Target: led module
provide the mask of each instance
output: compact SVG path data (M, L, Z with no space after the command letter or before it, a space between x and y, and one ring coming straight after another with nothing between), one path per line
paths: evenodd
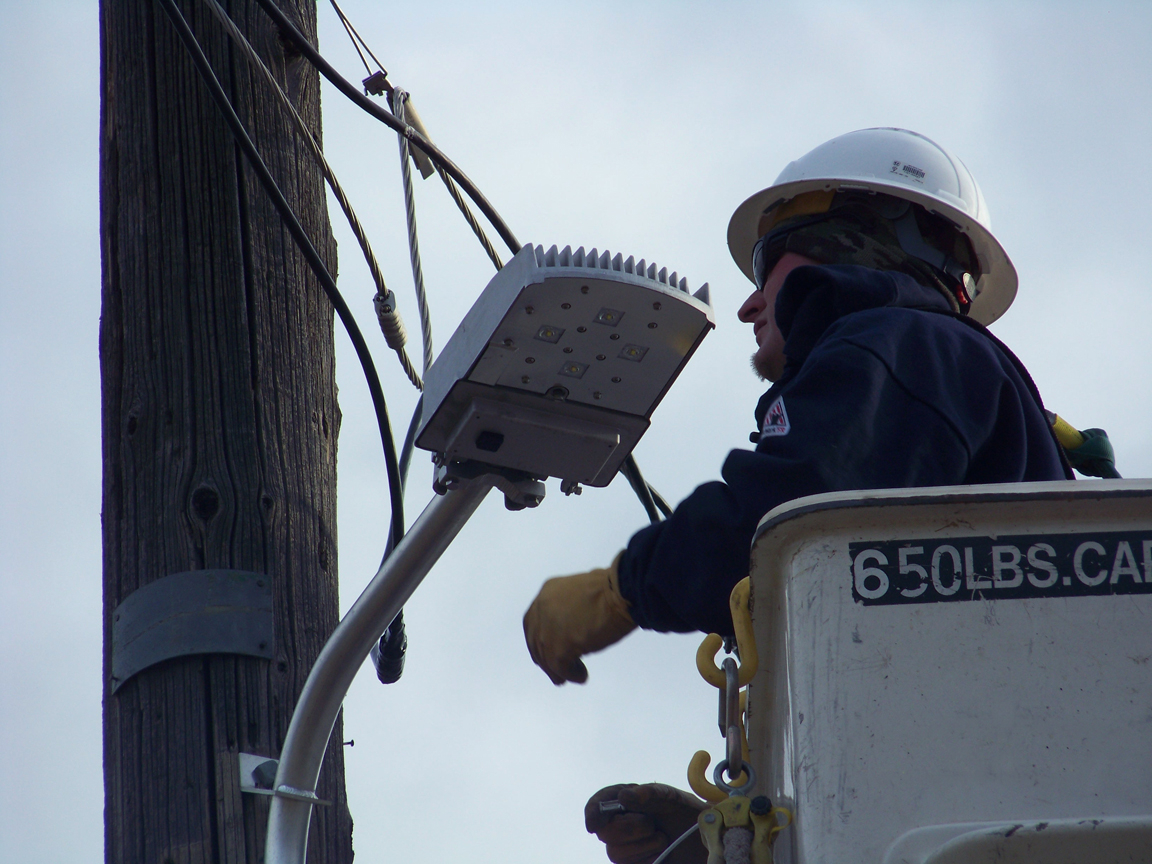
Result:
M715 327L707 283L690 295L686 280L656 265L604 252L524 246L489 283L424 377L424 406L415 444L455 460L472 460L590 486L606 486L649 426L651 414L708 331Z

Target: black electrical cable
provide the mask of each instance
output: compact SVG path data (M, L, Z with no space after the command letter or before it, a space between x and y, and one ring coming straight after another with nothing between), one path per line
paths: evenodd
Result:
M651 484L646 484L649 491L656 505L662 513L665 518L671 517L673 510L666 500L659 494Z
M644 508L652 524L658 523L661 519L660 513L654 500L651 491L643 477L633 455L629 454L624 461L620 469L628 481Z
M256 0L280 29L282 34L338 89L361 108L402 135L427 154L430 159L444 169L461 187L484 214L514 255L520 251L521 245L504 221L466 175L444 154L433 144L371 100L337 72L284 14L273 0ZM652 522L660 521L659 511L671 516L671 509L664 500L644 482L633 456L626 461L639 481L634 482L628 471L626 475ZM654 498L659 500L659 509Z
M323 57L284 14L272 0L256 0L279 28L283 37L290 41L312 65L346 96L368 113L402 135L426 154L430 160L444 168L469 196L493 226L514 254L520 251L521 245L507 225L483 195L466 175L444 154L411 127L398 121L394 116L364 95L350 82L343 78Z
M379 681L383 684L396 683L402 675L407 651L407 641L402 607L378 641L372 652L372 657ZM399 468L402 486L406 488L409 464L413 449L416 431L421 414L423 397L421 395L414 410L400 455ZM393 538L390 533L381 563L381 567L394 548Z
M196 66L198 71L228 123L234 138L243 151L296 243L339 316L354 346L368 383L383 445L388 477L391 506L391 521L390 536L397 542L404 532L403 498L399 467L383 392L368 346L337 286L296 215L273 178L215 75L194 34L173 0L158 0L174 26Z
M423 396L421 395L416 404L401 451L399 463L402 482L406 485L408 471L413 450L415 437L418 424L421 417L422 410Z

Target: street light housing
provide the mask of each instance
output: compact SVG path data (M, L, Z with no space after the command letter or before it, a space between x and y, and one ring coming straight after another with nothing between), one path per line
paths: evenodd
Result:
M651 414L708 331L715 326L707 283L691 295L686 280L655 265L605 252L525 246L488 284L425 376L424 405L415 445L441 455L446 462L479 462L539 477L556 477L570 484L606 486L649 426Z

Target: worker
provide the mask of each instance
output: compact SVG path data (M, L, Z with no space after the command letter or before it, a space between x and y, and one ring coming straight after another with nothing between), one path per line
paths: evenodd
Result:
M700 485L665 521L640 529L608 568L547 580L523 619L530 656L556 685L587 680L582 656L606 648L636 629L733 634L727 598L734 584L749 573L750 544L759 520L772 508L802 496L833 491L1067 479L1073 476L1049 425L1039 394L1020 361L985 328L1007 310L1017 291L1016 269L993 234L980 188L960 160L924 136L902 129L865 129L834 138L787 166L773 185L751 196L735 211L728 228L729 251L755 288L737 313L755 335L754 371L772 385L755 408L754 450L733 449L722 467L723 480ZM620 844L624 822L589 816L588 830L608 832L613 860L652 860L640 847L661 831L651 812Z

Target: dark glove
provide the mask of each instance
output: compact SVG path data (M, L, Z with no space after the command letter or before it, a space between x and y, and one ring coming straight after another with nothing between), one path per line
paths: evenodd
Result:
M1120 477L1115 467L1115 453L1107 434L1103 429L1093 428L1079 431L1084 441L1077 448L1064 450L1071 466L1083 475L1110 479Z
M696 824L698 814L711 806L689 793L664 784L618 784L601 789L590 798L585 808L585 821L588 832L593 833L605 844L608 858L615 864L650 864L673 841ZM705 864L708 852L697 837L688 837L666 860L667 864ZM600 802L616 799L625 808L624 812L601 813Z

